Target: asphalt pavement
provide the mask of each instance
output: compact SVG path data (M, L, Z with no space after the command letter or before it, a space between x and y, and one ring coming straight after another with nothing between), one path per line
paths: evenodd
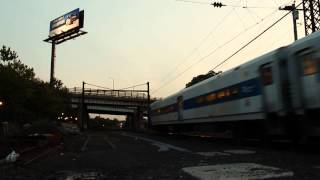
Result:
M64 149L57 150L42 158L26 166L20 166L0 167L0 179L46 179L50 180L59 179L106 179L133 180L137 179L148 180L167 180L184 179L189 180L196 179L207 180L238 179L300 179L320 179L320 152L316 151L291 148L285 143L275 147L273 146L269 147L246 144L237 145L231 141L223 141L205 138L169 135L149 134L137 133L122 131L100 131L98 132L88 132L84 134L65 137L64 142Z

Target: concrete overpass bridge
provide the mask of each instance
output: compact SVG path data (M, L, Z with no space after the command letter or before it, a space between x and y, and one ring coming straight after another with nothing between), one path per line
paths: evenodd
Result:
M127 115L127 123L130 128L141 129L145 128L147 121L142 117L148 117L149 104L157 100L150 98L149 89L149 83L143 84L147 86L146 90L141 90L119 89L119 90L96 88L95 89L89 88L85 88L86 84L91 85L87 83L83 83L83 88L74 88L68 89L72 96L71 99L71 107L77 110L79 114L81 121L81 125L85 128L87 124L89 117L89 113L101 114L122 115Z

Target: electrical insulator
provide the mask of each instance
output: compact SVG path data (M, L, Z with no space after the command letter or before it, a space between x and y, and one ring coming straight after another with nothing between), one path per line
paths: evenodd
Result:
M226 6L224 5L220 2L215 2L210 5L213 5L214 7L218 7L221 8L222 6Z

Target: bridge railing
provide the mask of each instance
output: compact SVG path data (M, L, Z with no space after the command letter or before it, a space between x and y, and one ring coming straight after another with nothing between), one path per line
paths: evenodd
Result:
M108 97L125 98L138 99L148 99L148 96L147 91L139 90L113 90L97 89L85 88L84 91L85 95ZM69 88L69 92L73 94L82 94L82 88L78 87L74 87L76 88ZM154 101L158 99L153 98L150 100Z

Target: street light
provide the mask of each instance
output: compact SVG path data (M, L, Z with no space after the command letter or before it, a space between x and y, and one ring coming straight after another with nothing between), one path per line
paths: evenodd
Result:
M114 89L114 78L110 77L108 78L111 79L112 79L113 83L113 91Z

